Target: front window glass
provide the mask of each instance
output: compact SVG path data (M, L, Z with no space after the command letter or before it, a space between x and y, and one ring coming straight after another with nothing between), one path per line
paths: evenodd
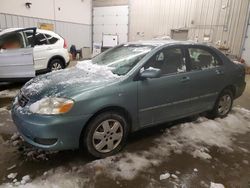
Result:
M149 61L144 68L145 69L147 69L151 67L154 68L160 69L163 75L169 74L186 72L186 67L183 56L182 51L180 48L167 48L155 54Z
M142 58L152 50L155 46L147 45L142 45L129 44L125 45L122 45L114 48L97 56L92 59L92 63L94 64L103 65L113 68L112 71L114 74L123 75L127 74Z
M23 32L11 32L13 33L6 34L0 37L0 50L5 50L16 49L23 48L25 47L24 40L22 33Z
M34 31L33 30L29 30L24 32L26 36L27 42L27 46L29 47L34 46L34 35L33 37Z

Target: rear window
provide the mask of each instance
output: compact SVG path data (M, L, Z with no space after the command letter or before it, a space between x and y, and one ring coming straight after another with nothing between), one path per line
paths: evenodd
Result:
M191 69L194 70L200 70L211 69L215 67L222 65L222 62L213 54L207 50L202 48L196 47L194 48L190 48L188 49L191 62Z
M45 34L45 36L47 39L50 45L51 44L55 44L59 39L48 34Z
M44 45L48 44L48 42L45 36L43 35L45 34L40 33L36 33L36 45Z

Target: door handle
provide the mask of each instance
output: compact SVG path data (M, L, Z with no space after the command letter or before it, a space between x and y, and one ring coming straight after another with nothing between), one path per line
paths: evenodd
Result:
M181 81L181 82L186 83L184 82L189 82L190 81L190 77L186 76L182 78Z
M52 50L54 48L48 47L47 50Z
M216 69L218 70L215 71L217 75L223 75L224 73L224 71Z
M27 55L31 55L33 53L28 52L26 53L25 53L20 54L24 56Z

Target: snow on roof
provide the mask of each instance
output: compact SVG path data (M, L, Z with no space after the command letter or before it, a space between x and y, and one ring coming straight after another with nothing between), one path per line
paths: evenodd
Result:
M130 42L127 44L143 45L147 45L160 46L170 44L192 44L190 45L194 44L198 44L195 42L190 40L188 41L180 41L169 39L171 40L164 40L154 39L152 40L145 40Z

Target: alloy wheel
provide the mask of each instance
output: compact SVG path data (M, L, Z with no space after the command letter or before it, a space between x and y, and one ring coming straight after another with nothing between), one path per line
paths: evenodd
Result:
M92 137L92 143L94 147L98 152L102 153L106 153L110 152L116 148L120 143L122 141L123 135L123 128L120 122L116 120L112 119L108 119L100 123L95 130Z
M230 110L232 103L232 99L230 95L228 94L226 94L222 96L219 101L218 106L218 113L222 116L226 115Z
M60 63L54 62L56 63L53 63L51 67L51 71L55 71L63 69L62 68L62 67Z

